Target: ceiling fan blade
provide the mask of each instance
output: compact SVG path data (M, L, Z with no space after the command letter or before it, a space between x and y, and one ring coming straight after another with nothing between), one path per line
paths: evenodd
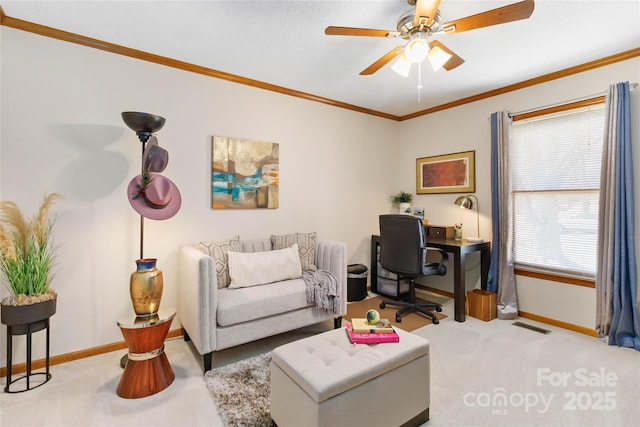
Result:
M441 67L448 71L449 71L463 64L465 61L460 57L448 48L443 44L436 40L430 41L430 45L433 47L437 46L438 47L447 53L451 55L451 58Z
M396 31L392 31L386 30L374 29L358 28L346 27L330 26L325 29L325 35L333 35L356 36L383 37L387 37L396 33Z
M416 11L414 19L414 26L425 25L431 25L432 22L440 4L440 0L416 0Z
M391 61L395 58L401 53L405 46L397 46L368 67L358 74L363 75L370 75L376 72L385 65Z
M461 32L490 26L529 18L534 10L534 0L525 0L520 2L456 20L443 24L441 30L446 33L453 32L457 33Z

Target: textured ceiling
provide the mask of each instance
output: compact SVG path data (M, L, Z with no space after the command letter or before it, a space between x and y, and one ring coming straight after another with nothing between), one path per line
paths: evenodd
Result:
M386 66L372 76L360 76L359 72L397 45L407 43L401 39L337 36L325 36L324 29L330 25L395 30L397 18L412 8L405 0L358 1L83 1L4 1L0 3L7 16L20 19L225 72L397 116L401 116L640 47L640 0L536 0L533 15L528 19L462 33L434 36L467 62L450 72L442 70L434 72L426 62L421 68L423 89L418 103L418 69L414 65L408 78L401 77ZM517 2L513 1L485 1L441 0L440 7L442 21L446 22Z

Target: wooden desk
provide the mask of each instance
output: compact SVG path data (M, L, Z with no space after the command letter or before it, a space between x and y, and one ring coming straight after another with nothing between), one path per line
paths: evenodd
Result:
M453 254L454 308L454 317L456 321L465 322L465 299L466 295L465 280L465 268L466 255L473 252L480 251L481 255L481 288L486 290L490 263L490 251L491 247L490 242L474 243L463 240L459 241L452 239L439 239L427 237L427 246L439 248ZM380 243L380 235L372 235L371 244L371 286L372 292L377 292L377 254Z

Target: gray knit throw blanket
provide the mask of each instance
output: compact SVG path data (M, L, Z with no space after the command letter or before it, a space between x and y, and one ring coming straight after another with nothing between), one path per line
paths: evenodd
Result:
M337 279L330 271L318 270L316 271L303 271L302 277L306 285L306 299L309 304L315 304L317 308L327 310L332 314L339 315L341 308L341 297Z

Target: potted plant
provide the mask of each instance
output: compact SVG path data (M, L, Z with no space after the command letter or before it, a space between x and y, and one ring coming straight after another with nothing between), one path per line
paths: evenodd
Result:
M400 190L397 194L392 197L392 203L398 206L400 214L411 214L411 203L413 199L413 194Z
M55 250L52 240L53 221L49 217L49 210L52 204L62 196L57 193L51 193L45 196L36 215L32 218L25 217L13 201L0 201L0 279L12 294L0 303L2 323L8 325L25 325L49 318L54 314L57 295L50 287Z

